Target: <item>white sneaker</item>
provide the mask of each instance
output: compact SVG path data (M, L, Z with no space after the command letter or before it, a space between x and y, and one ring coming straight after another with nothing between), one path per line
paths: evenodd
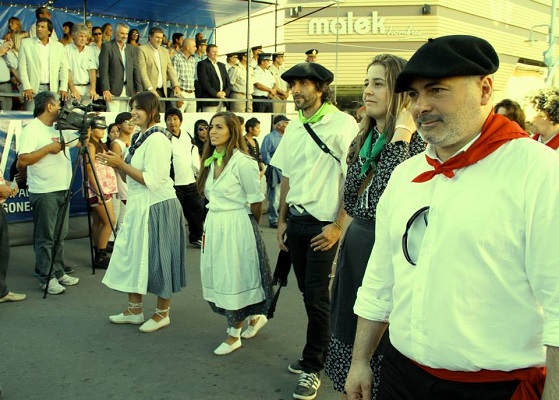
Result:
M65 274L60 278L59 277L58 282L63 285L68 286L70 286L77 285L79 281L79 278L68 276L70 275Z
M61 285L57 279L56 278L52 278L49 282L48 287L48 293L54 295L60 294L64 292L65 292L65 287ZM40 284L41 291L42 290L44 290L47 285L45 284Z

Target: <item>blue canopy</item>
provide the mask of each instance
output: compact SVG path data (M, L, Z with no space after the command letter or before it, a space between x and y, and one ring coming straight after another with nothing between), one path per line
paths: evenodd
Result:
M248 0L242 0L117 0L50 0L48 6L56 13L61 11L71 14L83 14L85 8L88 16L123 19L140 23L179 25L191 28L207 28L212 29L245 17L248 12ZM0 4L34 9L48 2L45 1L40 3L36 0L16 0L8 2L0 2ZM275 0L252 0L251 5L251 12L257 11L267 6L275 4Z

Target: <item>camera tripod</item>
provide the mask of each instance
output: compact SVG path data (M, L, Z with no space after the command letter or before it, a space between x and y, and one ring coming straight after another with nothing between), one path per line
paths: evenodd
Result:
M78 192L72 194L72 188L76 178L78 166L81 164L82 168L82 184L80 190L87 199L89 190L87 170L87 160L89 160L95 181L97 187L100 193L96 193L101 199L105 211L107 215L113 233L115 237L117 236L113 222L110 217L102 187L98 178L97 173L93 165L93 160L87 144L87 135L89 127L85 127L78 131L78 139L80 143L78 150L78 155L72 169L72 175L69 187L66 191L62 208L62 212L63 218L59 219L55 227L54 238L51 261L48 274L48 279L45 286L43 298L47 297L50 279L54 269L55 255L61 243L61 237L63 228L71 198ZM95 274L95 256L93 248L93 243L91 219L91 207L87 204L88 230L89 234L92 274ZM61 145L65 146L64 140L61 140ZM61 138L63 137L60 131Z

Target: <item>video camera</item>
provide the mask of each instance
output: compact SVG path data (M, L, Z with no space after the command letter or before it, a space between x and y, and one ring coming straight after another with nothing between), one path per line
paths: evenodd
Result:
M56 127L57 130L78 130L82 133L86 133L88 128L97 129L106 129L107 126L105 117L97 115L94 111L104 111L106 107L96 104L82 105L77 101L73 101L70 105L67 101L64 106L60 111Z

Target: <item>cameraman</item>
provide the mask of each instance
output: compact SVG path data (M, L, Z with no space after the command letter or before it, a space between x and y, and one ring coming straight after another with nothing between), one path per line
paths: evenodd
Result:
M59 294L65 291L65 286L77 285L79 278L69 276L64 273L64 241L68 228L68 206L65 211L63 206L72 177L71 160L66 151L62 151L64 146L79 146L78 137L74 132L67 131L59 133L54 126L61 108L58 95L49 91L42 91L35 96L34 120L25 126L20 137L18 165L18 169L22 174L27 167L27 179L31 204L33 209L34 229L34 247L36 262L36 269L39 276L40 286L43 290L48 282L48 293L53 294ZM63 224L59 239L55 237L57 224ZM54 258L53 276L48 276L51 263Z

